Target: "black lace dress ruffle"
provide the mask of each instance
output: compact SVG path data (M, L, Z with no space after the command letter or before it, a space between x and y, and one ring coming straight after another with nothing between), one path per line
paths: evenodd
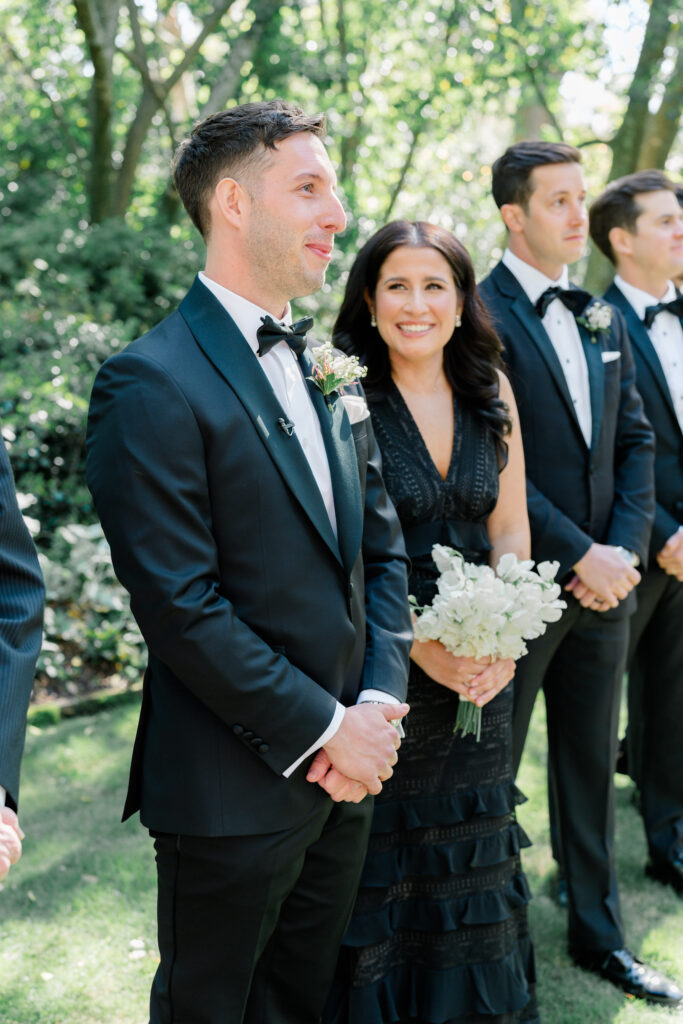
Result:
M324 1018L325 1024L503 1024L539 1022L534 993L535 969L525 910L530 894L520 863L520 849L530 844L515 817L515 807L523 798L511 779L511 685L483 709L481 740L453 735L458 695L435 683L411 662L408 697L411 707L398 765L376 801L371 838L356 905L342 946L336 978ZM458 547L469 561L486 561L489 545L484 525L498 495L498 459L492 435L477 417L454 400L455 436L450 468L444 481L437 472L416 425L397 389L392 384L385 395L368 395L382 460L385 481L402 523L412 564L410 589L421 605L432 600L437 572L429 552L436 541Z

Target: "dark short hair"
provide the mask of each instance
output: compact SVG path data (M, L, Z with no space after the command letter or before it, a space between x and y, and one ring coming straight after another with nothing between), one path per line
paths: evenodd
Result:
M675 191L679 205L683 206L683 184L676 184L675 187Z
M511 423L506 406L500 398L497 370L503 368L501 343L478 293L473 266L467 250L450 231L429 222L398 220L385 225L368 240L358 254L350 271L341 308L333 329L333 343L348 354L355 354L368 370L366 381L368 389L380 395L385 390L390 378L390 365L387 347L376 328L372 326L365 294L374 297L381 269L388 256L398 247L431 248L440 253L449 265L458 294L463 299L462 322L444 348L444 370L451 387L461 400L484 419L493 432L503 460L507 451L503 436L509 432Z
M187 212L204 238L208 236L210 226L208 209L209 199L218 181L227 176L237 178L262 163L266 150L275 150L277 142L295 134L309 132L318 137L324 136L326 124L324 114L306 115L301 108L280 99L269 101L248 103L212 114L195 124L190 135L178 147L173 163L174 183Z
M523 141L510 146L494 163L492 169L492 189L494 200L499 209L504 204L518 204L526 210L533 190L531 182L531 173L537 167L551 164L576 163L581 164L581 152L570 144L539 141Z
M609 234L613 227L621 227L634 234L636 228L636 222L643 210L637 199L638 195L648 193L663 191L676 192L675 186L661 170L648 169L633 173L612 181L594 201L589 211L590 232L592 239L605 256L616 264L615 255L609 239Z

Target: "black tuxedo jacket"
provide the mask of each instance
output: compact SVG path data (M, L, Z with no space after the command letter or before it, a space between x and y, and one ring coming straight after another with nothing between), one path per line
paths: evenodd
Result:
M618 308L624 315L634 356L638 389L643 400L646 414L654 429L656 439L655 484L656 505L651 542L651 557L655 556L683 522L683 437L663 370L646 328L625 296L613 283L605 294L605 299Z
M41 629L44 600L44 586L34 546L17 504L10 464L4 445L0 438L0 783L6 790L6 804L16 810L18 800L20 764L24 745L26 714L34 681L35 665L40 649L42 633Z
M336 540L317 485L295 433L291 438L277 423L285 415L249 346L217 299L197 280L177 311L101 367L93 389L87 433L87 477L111 550L116 573L131 595L131 605L150 652L124 818L140 808L143 823L154 830L202 835L256 834L291 827L309 813L315 801L329 799L320 788L305 781L306 762L288 780L281 775L323 732L332 719L335 698L352 705L361 688L377 687L404 699L410 638L405 553L398 521L384 489L369 418L351 427L339 396L329 406L311 383L331 471L339 534Z
M622 317L616 311L609 331L595 335L595 341L584 327L579 328L588 367L592 418L592 439L589 447L582 435L561 366L548 335L521 285L504 264L499 263L481 285L481 294L504 345L504 356L518 405L525 456L533 557L537 560L560 560L558 579L569 576L572 566L585 554L592 542L625 546L646 561L653 511L653 433L644 415L642 402L636 389L634 363Z

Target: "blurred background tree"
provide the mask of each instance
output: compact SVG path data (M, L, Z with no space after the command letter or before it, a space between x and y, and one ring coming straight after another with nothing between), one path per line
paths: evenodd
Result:
M89 391L98 363L163 317L181 298L202 260L202 244L181 209L168 175L172 153L195 119L232 104L281 96L328 113L330 150L350 220L323 291L301 302L301 311L314 312L320 335L331 327L351 259L369 234L390 218L432 219L452 229L469 248L481 276L500 256L505 239L490 193L490 165L508 143L523 138L563 139L583 147L590 192L597 193L609 179L647 165L665 167L679 180L683 169L681 28L683 0L395 0L200 0L0 0L0 300L2 348L0 414L17 481L44 555L70 570L74 590L67 601L64 574L53 573L65 622L88 603L91 624L96 577L72 570L84 546L69 548L61 528L96 521L84 479L83 437ZM578 269L594 289L600 288L606 268L593 256ZM119 634L119 619L110 619L103 636ZM105 620L116 600L111 596L100 603Z

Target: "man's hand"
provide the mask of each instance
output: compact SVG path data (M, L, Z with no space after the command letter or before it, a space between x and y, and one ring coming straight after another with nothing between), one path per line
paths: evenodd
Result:
M0 880L7 875L11 865L16 864L21 857L22 849L21 841L25 836L19 824L15 812L9 808L2 806L0 810Z
M346 709L339 729L323 748L337 774L349 780L360 783L369 792L375 795L381 791L382 785L393 773L393 766L396 762L400 738L391 721L405 716L409 710L408 704L372 704L365 702ZM341 788L341 780L335 775L330 782L337 790L337 782Z
M656 556L658 563L665 573L676 577L677 580L683 581L683 530L679 530L669 538L664 546Z
M359 803L367 796L368 790L364 785L341 774L337 769L332 766L329 756L323 747L316 754L312 762L306 777L307 781L319 784L335 802L348 802Z
M639 582L641 577L637 569L629 564L614 546L593 543L586 554L573 566L576 576L565 586L565 590L572 592L581 605L603 611L609 608L615 608Z
M434 681L471 700L470 687L483 671L490 666L489 658L475 659L452 655L439 641L427 640L414 642L411 652L411 659Z

